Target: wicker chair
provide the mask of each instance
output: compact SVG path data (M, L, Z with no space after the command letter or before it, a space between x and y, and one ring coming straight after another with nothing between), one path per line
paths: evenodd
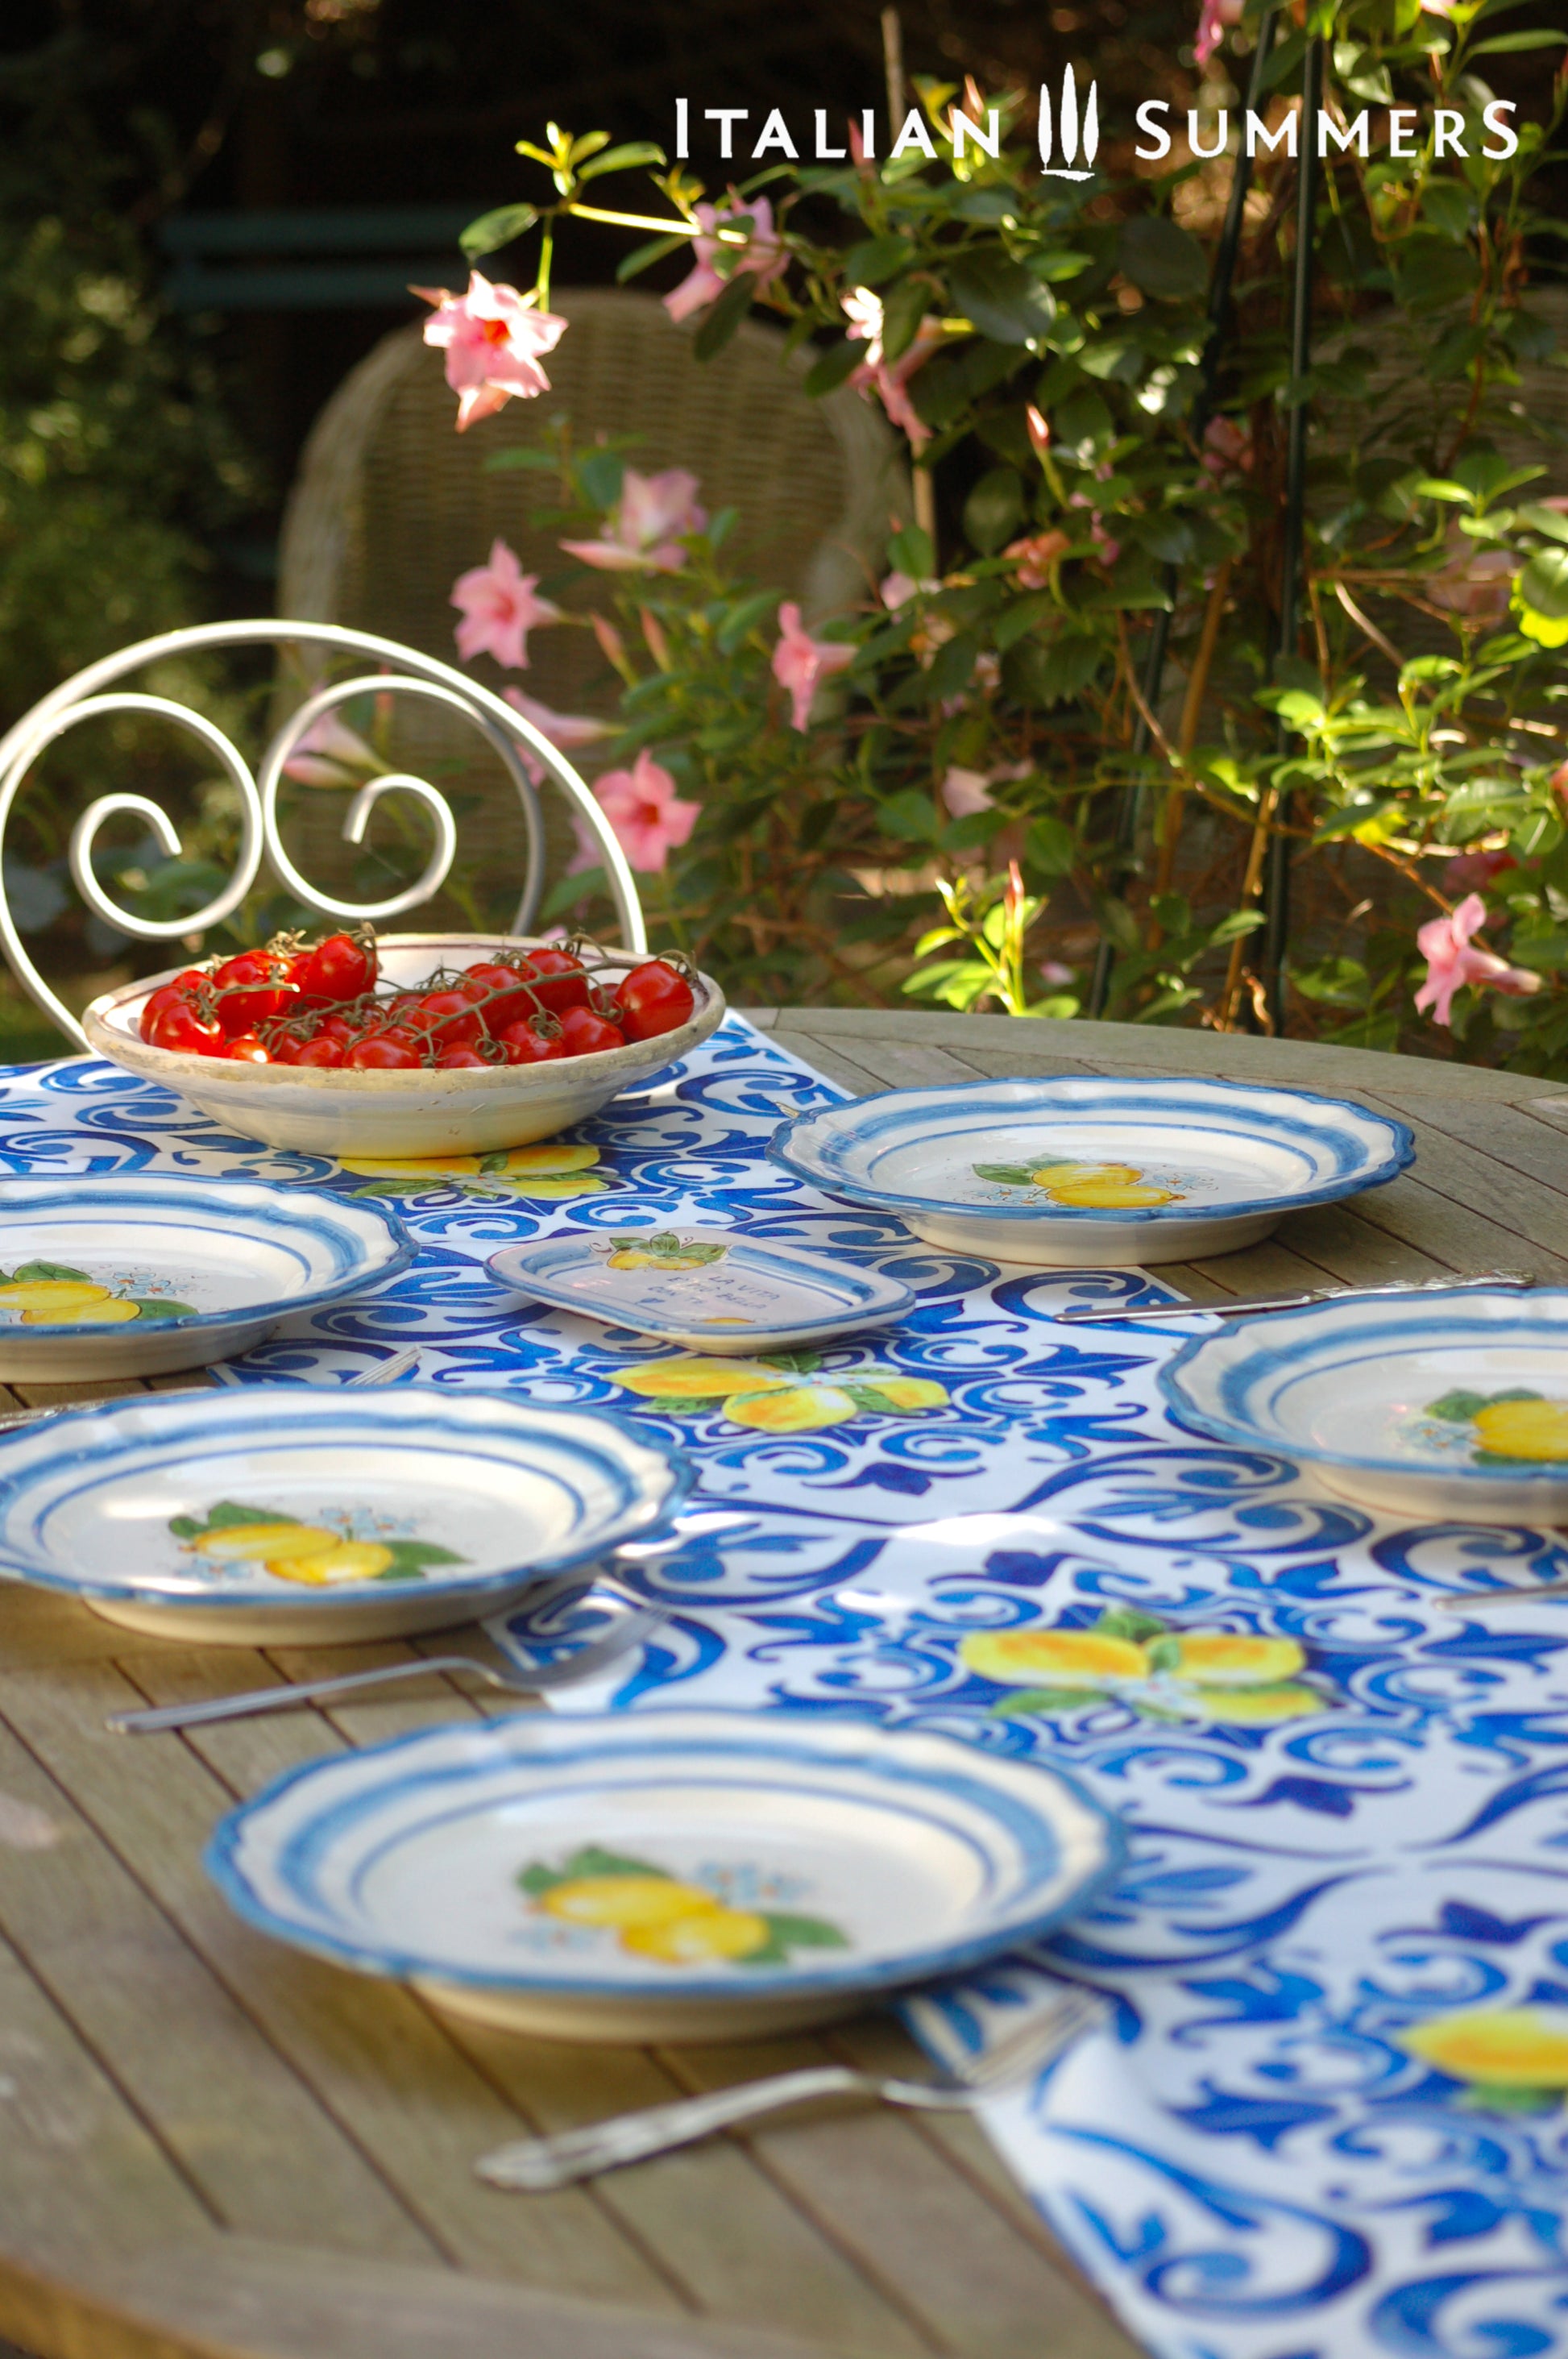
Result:
M538 443L547 419L566 411L580 442L600 432L639 437L629 456L643 471L679 465L697 474L709 512L733 506L739 514L727 550L736 569L784 588L813 614L864 599L892 516L909 517L911 491L895 440L877 412L849 388L815 401L799 389L810 353L785 356L780 332L749 321L712 362L696 361L687 333L651 297L617 290L565 290L551 303L571 324L548 363L553 390L537 402L516 402L462 438L454 433L453 397L417 323L390 333L344 381L315 425L290 501L283 533L280 602L284 614L373 631L451 661L454 578L484 559L498 534L516 551L524 571L547 577L565 569L553 532L532 530L526 517L548 483L535 472L492 472L485 462L506 450ZM464 845L505 859L515 826L515 799L500 775L475 766L471 739L458 740L436 713L410 714L409 764L472 799ZM614 713L618 686L587 630L560 628L535 633L523 687L557 711ZM309 832L311 859L330 873L336 825L325 810ZM484 658L472 669L492 689L517 679ZM601 580L565 593L567 606L589 606Z

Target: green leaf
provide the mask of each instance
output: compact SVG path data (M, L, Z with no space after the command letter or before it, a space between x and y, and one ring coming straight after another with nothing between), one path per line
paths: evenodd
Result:
M1074 832L1064 821L1045 813L1033 821L1025 837L1024 860L1033 867L1053 876L1068 875L1077 862L1078 842Z
M1208 282L1208 263L1201 244L1189 233L1163 215L1141 215L1124 224L1118 244L1118 263L1124 276L1143 293L1163 300L1189 299L1204 295Z
M776 590L760 592L736 603L716 635L716 643L720 652L727 656L732 654L751 632L768 620L779 604L782 592Z
M171 1535L181 1541L194 1538L209 1527L191 1516L182 1515L170 1519L168 1527Z
M992 1183L1011 1186L1027 1186L1033 1184L1035 1166L1000 1164L979 1164L973 1167L976 1177Z
M1009 465L989 469L972 488L963 508L963 528L972 546L985 555L994 555L1013 534L1022 519L1024 509L1024 485L1019 473Z
M1540 551L1528 561L1516 581L1519 597L1527 607L1554 621L1568 618L1568 548L1558 547Z
M749 310L759 281L756 271L739 271L708 310L694 336L692 343L693 355L701 362L713 358L731 339Z
M149 1321L191 1317L199 1315L193 1306L168 1299L156 1299L129 1297L124 1299L135 1302L139 1319Z
M394 1562L379 1578L389 1580L418 1578L428 1568L436 1565L462 1563L468 1560L456 1552L429 1542L399 1539L384 1542L392 1554Z
M907 525L892 538L887 546L887 554L890 564L916 581L929 580L934 576L935 560L931 538L922 527Z
M300 1519L270 1507L250 1506L231 1501L217 1503L210 1511L206 1524L197 1528L211 1531L255 1524L297 1524Z
M979 642L976 633L966 631L958 634L941 647L925 676L925 695L935 702L963 692L969 683L979 650Z
M629 142L607 148L577 171L577 179L584 182L615 171L625 170L646 165L664 165L667 160L663 148L652 141L642 140Z
M1510 53L1550 47L1562 48L1568 39L1563 34L1543 29L1519 31L1503 35L1478 43L1469 50L1468 56L1472 59L1488 54Z
M65 1282L92 1283L85 1271L71 1266L41 1260L36 1260L19 1266L13 1275L12 1283Z
M1568 516L1538 504L1531 504L1518 510L1519 522L1558 541L1568 542Z
M843 258L846 284L875 288L901 272L912 256L913 249L909 240L900 234L883 234L862 241L848 250Z
M909 788L878 806L878 816L884 832L899 840L931 844L936 842L941 827L941 818L931 795L921 788Z
M844 383L866 356L866 344L862 340L845 340L821 352L806 374L803 382L804 391L812 397L820 397Z
M1049 591L1043 590L1014 599L995 624L991 636L996 650L1004 654L1039 623L1057 611L1056 603Z
M499 207L477 218L461 232L459 243L465 258L472 263L509 244L535 226L539 217L536 208L524 201Z
M1007 348L1039 342L1049 333L1057 315L1054 297L1027 269L998 252L971 251L954 263L948 274L952 301L984 336Z
M1013 1717L1077 1712L1105 1700L1104 1691L1098 1689L1042 1688L1016 1690L990 1707L994 1717Z
M769 1911L762 1913L773 1940L785 1945L846 1949L849 1945L845 1935L829 1921L805 1916Z
M616 269L616 284L624 284L665 255L683 247L689 247L691 241L687 236L678 233L654 238L638 246L622 259Z
M920 283L910 281L894 288L884 300L881 341L884 359L890 363L900 359L914 342L928 305L930 290Z

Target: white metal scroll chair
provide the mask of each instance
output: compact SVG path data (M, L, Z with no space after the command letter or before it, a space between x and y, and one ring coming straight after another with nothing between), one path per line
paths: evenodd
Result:
M329 624L271 618L200 625L162 635L105 657L53 690L0 739L0 844L17 794L46 748L84 722L119 713L155 715L195 739L232 782L241 807L236 871L225 887L202 909L163 921L146 919L115 906L95 874L92 854L98 830L116 813L137 817L171 857L180 853L180 840L168 813L144 795L121 791L102 795L77 820L70 842L70 871L85 903L107 924L141 941L173 940L216 926L240 906L266 864L276 880L305 906L338 921L391 919L427 904L440 891L457 855L457 826L446 799L427 779L396 769L368 779L348 800L341 832L347 843L360 844L384 796L406 794L427 812L435 840L426 867L415 883L380 901L355 903L319 889L297 868L280 840L278 796L286 767L308 732L340 707L370 693L437 710L482 740L503 766L516 793L525 841L520 894L509 930L525 934L535 921L546 878L546 829L528 762L540 766L589 832L604 870L625 948L647 947L642 909L632 873L595 800L574 767L504 701L451 667L393 640ZM168 658L208 650L270 646L364 659L357 674L322 685L276 729L255 772L231 738L208 717L169 697L121 684ZM0 940L16 977L36 1004L78 1048L87 1045L80 1024L35 969L0 885Z

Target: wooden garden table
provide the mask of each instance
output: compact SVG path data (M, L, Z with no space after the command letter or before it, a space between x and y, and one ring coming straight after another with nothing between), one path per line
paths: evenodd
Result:
M211 1824L232 1801L294 1762L492 1706L453 1690L142 1740L106 1735L105 1712L326 1669L326 1651L175 1648L117 1629L68 1601L18 1589L0 1596L0 2335L43 2359L806 2359L824 2352L875 2359L1135 2359L1135 2348L1077 2279L972 2123L869 2109L789 2118L547 2197L499 2194L471 2176L472 2158L526 2125L551 2130L685 2091L835 2054L881 2066L914 2061L900 2033L871 2017L825 2035L724 2049L573 2049L443 2020L407 1991L309 1961L244 1928L211 1887L199 1863ZM756 1020L849 1091L1038 1072L1202 1073L1347 1093L1414 1125L1416 1169L1360 1201L1304 1212L1251 1251L1169 1273L1197 1299L1323 1280L1359 1282L1510 1266L1568 1280L1568 1087L1429 1061L1204 1033L933 1015L774 1010ZM142 1388L23 1387L27 1406ZM331 1669L399 1657L405 1648L330 1649Z

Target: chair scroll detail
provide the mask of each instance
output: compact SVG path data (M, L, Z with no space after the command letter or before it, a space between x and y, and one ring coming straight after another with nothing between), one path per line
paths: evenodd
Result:
M476 727L503 763L517 794L526 832L526 866L512 930L523 935L535 921L544 884L546 836L531 768L543 768L586 826L600 855L625 948L641 953L648 944L635 881L620 845L582 777L538 730L501 698L441 661L392 640L333 624L268 618L192 626L139 642L88 667L52 690L0 739L0 845L17 794L44 750L81 722L114 713L139 712L163 718L197 739L216 759L241 799L241 840L234 875L204 908L167 920L144 919L116 906L92 869L92 845L104 821L125 812L141 818L170 857L181 851L178 832L159 806L136 793L110 793L96 799L75 823L70 844L70 872L85 903L104 921L138 940L173 940L216 926L245 898L265 861L283 885L308 907L337 920L380 919L422 906L440 891L458 852L456 823L445 798L429 782L409 772L386 772L365 782L349 803L341 832L345 842L361 843L377 802L395 792L410 796L428 812L436 841L416 883L381 902L354 904L324 894L298 871L281 843L276 799L287 766L312 727L338 706L366 694L411 697L443 706ZM307 646L365 658L384 669L321 687L276 732L256 774L224 732L204 715L167 697L112 687L116 680L171 656L269 644ZM32 1000L79 1048L87 1046L81 1027L38 972L22 941L0 880L0 943L16 978Z

